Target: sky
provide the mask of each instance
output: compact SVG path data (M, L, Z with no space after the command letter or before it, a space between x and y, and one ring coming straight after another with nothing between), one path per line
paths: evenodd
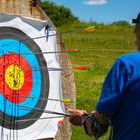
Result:
M47 1L53 2L58 5L61 5L71 9L73 15L77 17L82 21L88 22L93 21L100 23L110 24L110 23L122 20L126 20L126 21L130 22L132 18L136 18L138 14L140 11L140 0L49 0Z

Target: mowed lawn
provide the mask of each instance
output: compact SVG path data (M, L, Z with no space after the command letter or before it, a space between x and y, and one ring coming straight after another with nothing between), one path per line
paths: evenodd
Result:
M93 32L86 32L82 31L76 32L71 32L67 34L63 34L62 36L65 44L66 49L75 49L82 50L74 55L69 55L73 67L87 66L93 69L91 70L90 70L86 72L74 72L76 88L76 107L79 109L84 109L88 111L86 112L90 112L95 109L96 104L99 98L102 86L103 83L106 75L116 58L124 54L129 53L136 51L135 40L134 28L133 26L121 25L101 25L101 28L97 29ZM83 23L74 23L72 24L59 27L58 29L61 33L74 30L83 29L89 26L95 24L89 23L91 24ZM71 140L90 140L94 138L91 138L85 134L83 129L79 127L73 127L73 132ZM106 140L108 139L109 131L102 137L98 139L100 140Z

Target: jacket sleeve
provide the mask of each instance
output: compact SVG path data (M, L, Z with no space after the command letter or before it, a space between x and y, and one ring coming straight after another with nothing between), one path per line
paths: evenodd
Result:
M117 59L110 70L104 82L102 89L101 95L98 102L96 106L96 110L100 111L98 112L110 113L108 114L116 113L118 110L121 104L122 100L124 96L125 88L126 82L127 84L128 75L127 71L128 71L126 67L123 62L122 62L118 59Z

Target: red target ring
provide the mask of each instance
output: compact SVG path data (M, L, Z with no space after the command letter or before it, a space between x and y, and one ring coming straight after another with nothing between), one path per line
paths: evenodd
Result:
M12 52L5 54L0 58L0 63L4 65L0 65L0 80L1 82L0 87L0 91L4 97L8 99L10 102L15 103L20 103L24 101L29 96L32 86L32 71L30 66L28 63L22 56ZM19 98L16 97L18 96ZM3 86L4 85L6 86Z

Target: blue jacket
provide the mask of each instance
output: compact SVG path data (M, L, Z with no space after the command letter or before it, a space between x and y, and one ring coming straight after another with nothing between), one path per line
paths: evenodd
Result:
M132 53L122 56L116 60L109 72L104 82L100 98L98 103L96 107L96 109L100 112L108 113L113 115L112 119L113 131L113 140L140 140L140 52L134 52L136 53Z

